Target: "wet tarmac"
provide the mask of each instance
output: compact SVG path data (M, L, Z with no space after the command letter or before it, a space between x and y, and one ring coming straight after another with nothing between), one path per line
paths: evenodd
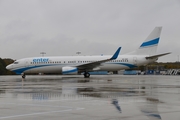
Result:
M8 119L11 120L80 120L150 120L180 120L180 76L142 76L106 75L104 76L92 75L91 78L86 79L81 76L41 76L27 76L27 78L22 81L21 76L0 76L0 120Z

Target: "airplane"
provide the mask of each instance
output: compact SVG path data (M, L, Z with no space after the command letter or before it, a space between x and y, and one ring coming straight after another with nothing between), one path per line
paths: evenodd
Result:
M146 65L153 62L158 60L158 58L165 55L170 54L170 52L161 54L156 54L157 49L160 38L162 27L155 27L153 31L150 34L140 46L139 48L132 52L126 54L120 55L119 55L121 48L120 46L113 55L86 56L63 56L37 57L25 58L17 60L13 63L7 66L6 69L22 75L22 78L25 78L26 74L37 73L52 73L69 74L67 75L74 74L84 74L85 79L90 77L90 72L95 71L116 71L124 69L129 69L137 67L142 65Z

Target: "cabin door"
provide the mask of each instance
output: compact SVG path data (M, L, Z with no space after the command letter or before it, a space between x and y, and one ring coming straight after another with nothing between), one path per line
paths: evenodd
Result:
M25 67L29 67L28 61L25 61Z
M133 57L133 61L134 65L137 65L137 57Z

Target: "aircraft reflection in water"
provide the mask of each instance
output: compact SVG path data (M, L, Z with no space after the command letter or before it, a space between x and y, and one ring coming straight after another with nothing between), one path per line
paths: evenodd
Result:
M158 119L156 120L160 119L161 120L161 115L160 117L159 113L154 113L151 111L142 111L143 113L151 119L152 117L153 120Z
M145 86L147 87L141 86L135 86L129 85L131 86L126 86L126 88L119 86L120 87L110 86L104 86L98 87L98 90L96 87L80 86L80 87L73 85L77 83L79 84L84 83L90 82L87 84L91 84L92 81L82 80L77 79L73 78L75 79L70 79L62 80L61 86L57 91L49 92L45 92L43 87L43 91L42 93L42 89L38 88L39 89L33 89L34 93L29 92L30 94L24 93L26 94L20 94L26 96L26 98L34 100L39 100L43 101L50 100L89 100L92 98L109 98L113 99L111 101L112 107L121 113L122 113L122 109L120 105L121 102L140 103L140 108L139 112L141 112L151 120L158 120L162 119L158 112L157 107L159 100L152 97L153 95L152 91L154 91L153 86ZM151 90L150 94L149 92L145 93L145 91L137 91L138 88L147 89ZM135 97L133 96L144 96L145 94L148 95L147 99ZM109 81L113 81L112 80L108 80L107 82L109 85ZM25 82L22 82L22 87L24 83ZM155 84L153 81L152 85ZM100 92L102 91L107 91L105 92ZM103 81L99 81L97 82L101 82Z
M74 84L88 83L87 82L91 83L93 81L88 81L85 79L79 80L79 78L77 79L73 78L75 79L70 79L60 80L61 84L59 87L59 88L53 90L53 92L44 92L50 88L42 88L44 89L38 88L33 88L33 92L31 92L31 89L29 89L28 94L24 95L30 99L37 100L43 100L62 99L87 99L92 97L99 98L112 98L110 99L118 98L118 100L131 102L144 101L141 99L136 99L130 98L132 99L126 98L128 97L142 95L144 95L144 93L142 90L141 92L134 90L139 88L136 87L138 86L131 87L133 86L127 86L127 88L115 87L102 86L97 88L98 87L88 86L80 86L82 87L74 86ZM111 103L118 106L118 101L115 101ZM25 83L26 86L26 82L22 81L22 88L21 86L22 90ZM108 84L110 83L108 82L113 80L109 80L105 83L109 83ZM58 83L54 83L55 85L59 84L59 82ZM33 82L29 80L28 80L28 82ZM102 91L107 91L105 92L100 92ZM116 109L119 109L120 111L120 107ZM51 79L52 83L54 82ZM101 82L103 81L98 81Z
M151 120L161 120L161 117L158 111L157 107L158 103L149 103L145 104L145 105L141 107L141 112L145 115Z
M116 99L112 99L112 104L116 107L117 111L118 109L121 114L122 111L120 105L118 104L118 100Z
M140 107L140 111L151 120L160 120L162 119L158 111L158 104L162 103L157 97L157 95L154 95L158 92L157 89L153 88L155 87L153 86L157 84L156 81L151 81L153 80L149 81L150 85L143 88L148 89L150 90L149 94L148 91L146 94L147 96L145 104L144 104Z

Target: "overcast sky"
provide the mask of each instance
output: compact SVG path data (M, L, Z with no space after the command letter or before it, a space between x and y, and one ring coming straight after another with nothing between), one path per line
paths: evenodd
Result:
M76 55L76 52L80 51L82 55L88 55L113 54L119 46L122 46L121 53L122 54L133 51L133 50L138 48L145 39L156 26L162 26L161 39L158 48L158 53L172 52L172 54L159 59L159 62L173 62L177 61L180 54L180 0L0 0L0 58L7 58L18 59L28 57L41 56L39 52L46 52L46 56Z

